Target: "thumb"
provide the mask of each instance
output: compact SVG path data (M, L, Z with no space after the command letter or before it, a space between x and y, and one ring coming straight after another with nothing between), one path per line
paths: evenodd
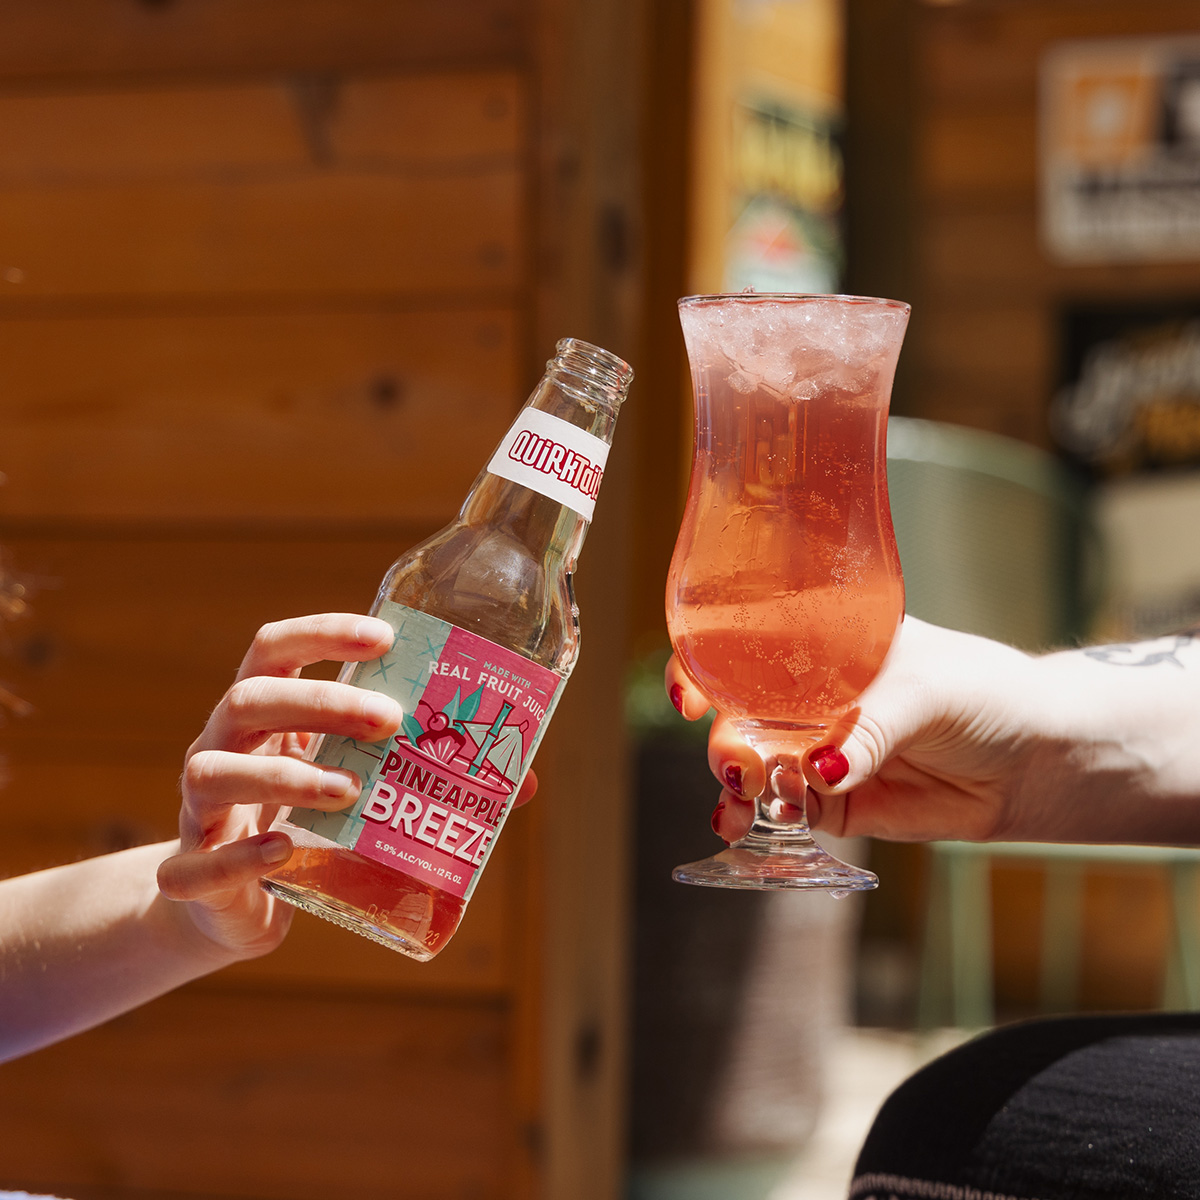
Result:
M829 738L803 756L800 765L808 788L806 808L811 826L842 837L866 833L880 836L882 827L877 810L883 795L874 777L887 761L918 736L922 723L912 703L905 703L903 695L890 702L886 693L880 698L863 694L861 705L844 716L830 732Z
M816 792L827 795L841 794L860 786L874 775L915 731L911 722L903 719L904 707L881 712L874 706L869 710L864 702L843 716L830 731L828 738L805 755L801 762L806 784Z
M803 757L802 766L806 783L820 795L841 795L865 783L892 757L922 737L947 699L930 664L946 632L907 617L882 669L860 696L858 703L835 722L827 737ZM963 657L961 646L956 646L959 658Z

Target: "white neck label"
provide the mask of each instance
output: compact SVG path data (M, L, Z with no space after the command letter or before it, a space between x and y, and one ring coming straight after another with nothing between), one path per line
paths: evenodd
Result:
M573 510L590 522L609 451L607 443L572 423L535 408L526 408L521 412L495 452L487 468L490 473L527 487Z

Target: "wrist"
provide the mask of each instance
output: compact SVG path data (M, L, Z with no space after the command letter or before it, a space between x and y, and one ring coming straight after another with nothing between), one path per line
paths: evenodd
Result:
M170 900L161 893L157 881L157 870L161 862L180 852L180 842L176 841L157 845L150 866L150 893L145 911L146 928L157 941L161 951L175 959L190 978L197 978L238 961L243 956L209 936L196 922L191 902Z
M1041 732L1036 738L1030 769L1022 779L1023 809L1039 814L1030 836L1043 841L1200 843L1200 751L1195 729L1200 705L1200 645L1193 639L1166 638L1131 646L1105 646L1056 653L1037 660L1036 705Z

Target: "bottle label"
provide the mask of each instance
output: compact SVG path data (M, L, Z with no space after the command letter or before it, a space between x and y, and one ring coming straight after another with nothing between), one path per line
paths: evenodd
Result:
M578 513L590 522L609 451L608 444L580 427L544 411L528 407L523 409L495 452L487 467L489 472L538 492Z
M357 665L348 681L357 686L385 693L398 701L406 713L400 731L386 742L372 744L326 735L314 758L320 764L351 769L362 779L362 794L352 807L335 813L293 808L289 822L459 898L469 899L541 739L566 679L517 653L436 618L385 600L377 613L397 631L393 647L379 660Z

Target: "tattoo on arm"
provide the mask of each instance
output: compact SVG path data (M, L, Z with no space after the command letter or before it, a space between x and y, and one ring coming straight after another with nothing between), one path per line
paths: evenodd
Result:
M1200 629L1187 632L1149 642L1134 644L1118 644L1088 648L1082 652L1093 660L1111 665L1129 667L1151 667L1164 662L1181 669L1185 669L1185 663L1178 658L1178 653L1200 636Z

